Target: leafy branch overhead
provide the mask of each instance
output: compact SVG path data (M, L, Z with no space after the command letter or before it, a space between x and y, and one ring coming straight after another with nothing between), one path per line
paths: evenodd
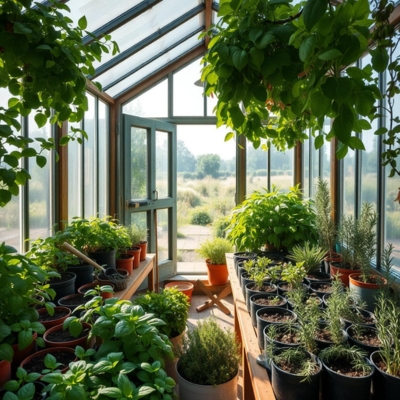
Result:
M44 4L38 3L32 4L32 0L4 0L0 7L0 87L7 89L11 96L8 101L8 107L0 107L0 207L11 201L11 195L18 195L19 190L18 185L23 185L30 176L20 163L22 157L35 157L39 167L46 165L46 157L42 154L44 150L55 149L55 144L53 138L29 138L18 135L21 128L21 118L35 111L34 119L39 129L49 123L61 125L63 121L79 122L88 108L86 93L86 76L94 74L94 62L100 60L103 52L118 53L118 47L108 36L98 39L86 30L87 22L84 16L78 21L78 26L74 27L71 19L67 16L69 9L67 5L53 0ZM81 142L86 133L79 129L72 129L71 133L61 139L61 145L67 144L69 140L77 140ZM91 37L91 43L85 44L83 40L87 35ZM34 141L39 142L40 151L34 148Z
M308 0L292 6L291 0L221 0L219 11L220 21L205 34L211 37L208 51L203 59L202 77L207 95L216 94L218 101L216 107L218 126L225 124L233 130L225 136L227 141L237 135L244 135L256 148L260 146L262 139L282 150L293 147L298 140L303 141L311 135L315 137L315 144L318 149L326 141L336 137L339 141L337 156L342 159L350 149L366 149L359 134L371 129L371 122L383 114L378 102L385 97L392 99L399 91L397 75L400 70L399 61L394 52L399 36L388 22L394 6L386 0L377 2L371 19L369 0L344 0L333 5L327 0ZM400 153L400 140L396 137L400 129L400 119L394 115L393 108L387 110L393 122L389 129L378 129L377 135L388 133L388 150L383 157L383 163L392 166L392 174L398 172L395 159ZM393 77L388 84L388 91L379 89L376 74L387 70L393 72ZM372 61L360 67L356 62L369 52ZM333 118L333 123L328 132L324 132L327 118ZM372 41L378 45L370 49Z

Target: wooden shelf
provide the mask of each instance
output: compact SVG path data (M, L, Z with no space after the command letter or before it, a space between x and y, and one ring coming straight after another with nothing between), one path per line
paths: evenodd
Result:
M275 400L275 398L269 378L266 370L258 364L256 360L261 351L258 345L256 330L253 328L250 315L247 310L245 301L234 266L233 254L227 254L226 257L232 291L234 302L234 325L236 334L241 342L242 348L243 393L243 400Z
M139 287L147 276L148 278L148 290L154 291L154 275L155 267L154 262L155 258L155 254L148 254L145 260L141 262L139 268L133 270L133 273L129 276L128 281L127 287L125 290L119 291L115 293L118 298L125 300L129 300Z

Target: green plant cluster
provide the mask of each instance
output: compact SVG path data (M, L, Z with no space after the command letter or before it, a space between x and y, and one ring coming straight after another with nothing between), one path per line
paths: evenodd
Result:
M190 223L194 225L198 225L205 226L211 223L212 221L210 216L208 212L204 211L196 211L192 213Z
M389 146L383 155L383 165L389 164L392 169L391 176L396 172L396 158L400 151L398 134L400 119L394 111L393 97L399 92L398 75L400 69L399 58L394 55L399 36L388 20L395 4L386 0L375 1L376 6L371 18L370 2L366 0L346 0L334 4L325 0L307 0L294 4L289 1L261 0L248 1L238 0L224 0L220 2L218 23L205 33L211 38L208 51L203 58L202 78L207 96L216 95L218 100L215 108L219 126L224 124L233 130L225 136L227 141L237 135L244 135L258 148L262 139L267 139L267 147L272 143L280 150L293 147L297 142L308 138L307 132L314 136L316 149L334 137L339 140L338 157L343 158L350 149L366 150L364 144L357 134L371 129L371 121L380 116L382 112L376 105L377 100L387 97L391 102L388 109L391 121L389 128L376 129L376 135L389 134L385 142ZM389 70L390 78L386 88L381 91L374 73ZM364 67L357 66L356 61L369 52L372 62ZM324 122L326 117L334 119L331 130L324 134ZM371 42L376 42L376 47L371 46Z
M67 4L52 0L46 4L42 3L35 4L30 0L2 1L0 16L0 49L2 62L0 68L0 87L7 89L13 97L9 99L7 108L0 107L0 161L2 165L0 172L0 207L4 206L11 200L11 196L19 193L19 185L23 185L30 177L29 173L20 166L20 160L28 157L35 158L37 165L42 168L47 162L43 152L55 148L56 144L53 139L38 138L34 139L17 135L21 128L20 117L24 117L36 110L34 118L39 128L48 122L61 125L63 121L76 122L81 120L88 108L86 93L86 76L95 74L94 62L100 61L102 53L115 53L119 51L116 43L110 41L109 34L99 39L86 30L87 22L84 16L78 21L78 26L73 26L70 18L62 13L70 11ZM82 137L87 139L87 134L81 129L71 128L72 132L62 138L59 143L64 146L71 140L82 142ZM92 43L86 44L82 39L89 34ZM37 151L31 144L36 141L41 148Z
M268 244L273 246L278 250L289 250L295 245L302 245L307 239L311 244L316 243L317 239L316 218L312 200L303 198L298 185L291 188L288 193L283 193L273 185L272 190L256 191L249 195L241 204L234 208L229 217L230 223L227 229L227 238L240 251L258 251Z
M215 385L227 382L235 377L238 372L238 368L240 359L240 349L234 332L225 330L221 328L215 318L211 317L199 322L197 326L187 332L183 337L183 342L180 354L179 367L179 373L190 382L202 385Z
M157 293L155 292L148 292L145 294L140 295L134 300L134 304L141 306L146 313L150 313L164 321L166 324L159 327L159 331L171 338L180 335L185 331L189 313L190 303L187 296L176 288L168 288Z
M136 245L143 241L147 241L147 237L148 231L147 229L142 227L135 224L132 224L127 227L128 234L132 245Z
M287 257L297 263L303 263L303 266L307 274L319 271L320 266L323 259L327 251L317 245L312 245L307 241L302 245L296 245L292 248Z
M199 255L209 261L211 264L222 265L226 264L226 259L225 254L232 252L233 248L229 241L223 238L216 238L212 239L208 239L199 245L200 246L196 251Z

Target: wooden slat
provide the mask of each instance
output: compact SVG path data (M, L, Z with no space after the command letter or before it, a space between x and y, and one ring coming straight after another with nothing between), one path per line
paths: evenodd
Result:
M275 400L275 398L269 378L266 370L257 363L256 359L261 352L258 344L256 331L252 325L251 318L246 307L246 303L241 290L234 266L233 258L233 254L227 254L226 257L234 301L234 325L237 336L241 338L242 350L243 386L243 400Z

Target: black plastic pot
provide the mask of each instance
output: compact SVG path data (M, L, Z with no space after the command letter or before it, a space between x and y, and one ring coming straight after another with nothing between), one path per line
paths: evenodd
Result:
M77 266L72 266L68 267L67 271L75 273L76 277L75 284L75 292L77 292L79 288L80 287L86 284L91 283L93 282L94 278L93 274L94 270L94 267L90 265L75 265Z
M277 284L278 292L279 295L284 295L288 292L292 290L290 289L285 288L286 284L287 286L287 282L283 281ZM308 284L307 286L304 282L303 285L303 286L305 293L307 293L309 289Z
M257 254L254 252L237 252L233 254L233 258L236 272L238 274L237 268L237 264L238 262L243 260L246 261L250 259L253 259L257 257Z
M322 299L325 294L329 293L331 292L324 291L319 289L328 286L332 288L333 288L332 284L329 282L312 282L314 283L310 283L309 288L310 292L315 294Z
M315 282L332 282L332 277L330 274L323 272L314 272L307 275L306 274L305 280L308 285Z
M107 269L108 268L112 268L116 269L116 250L110 250L108 251L104 251L88 252L88 254L89 258L93 259L98 264L102 266Z
M286 309L287 307L287 300L285 297L275 294L270 294L262 292L261 292L251 296L249 300L250 300L250 312L252 324L255 328L257 326L257 322L256 313L259 309L271 307L272 308L282 308ZM255 302L256 300L262 298L269 298L271 297L275 297L281 299L282 303L283 304L270 306L256 304Z
M322 369L321 361L312 354L306 353L311 357L315 358L320 369L308 380L304 380L304 376L292 374L281 369L272 361L271 366L272 377L271 381L276 400L319 400L319 395L320 377ZM284 351L284 349L276 349L275 354Z
M327 341L316 338L315 337L315 341L317 346L319 350L322 350L334 344L334 342L332 341ZM348 337L346 331L343 330L343 339L342 343L346 343L348 339ZM321 328L325 327L325 322L320 323L320 325Z
M271 265L275 265L280 264L286 261L285 259L285 255L280 253L274 252L270 252L262 251L257 254L259 258L264 257L269 259L272 261Z
M250 279L247 273L247 272L244 271L240 276L240 283L243 295L243 298L246 298L246 290L245 292L246 286L247 284L252 282L253 284L254 282L254 280Z
M353 326L351 326L346 329L346 332L348 336L348 340L351 345L354 345L362 349L368 353L368 355L378 350L379 350L379 346L372 346L364 343L357 339L355 333ZM365 326L363 326L363 330L364 328L366 333L370 332L375 335L377 335L377 329L373 327Z
M274 347L281 348L287 347L294 348L299 347L301 343L291 343L281 342L270 337L267 332L268 330L268 326L266 326L263 331L264 341L264 349L266 348L268 344L273 343ZM279 333L284 331L287 330L287 326L283 324L278 326L277 325L277 330ZM298 329L298 327L296 326L292 326L292 329Z
M379 368L376 363L380 360L380 355L378 351L371 353L370 359L372 363L375 367L376 371L373 377L372 384L374 396L375 399L384 400L398 400L400 393L400 378L388 374Z
M57 303L59 299L68 295L75 293L75 285L76 275L71 272L61 272L61 279L55 278L51 278L49 283L51 288L55 291L56 295L53 301Z
M367 317L373 319L374 322L369 323L364 321L360 322L358 322L364 326L376 327L375 326L375 320L376 322L375 315L371 312L357 307L353 307L352 309L356 316L357 312L361 317ZM345 325L345 329L346 329L354 323L348 319L344 318L343 319Z
M322 400L329 400L347 399L356 400L366 400L370 398L372 378L374 373L375 367L368 361L372 368L371 374L361 377L353 377L340 374L334 371L330 368L322 361L323 366L324 368L322 374L321 386L322 390Z
M261 349L264 349L264 337L263 332L265 327L271 324L276 324L278 325L286 322L283 321L281 322L275 322L269 321L261 317L264 314L270 314L268 315L278 314L286 316L292 321L296 320L297 316L294 312L284 308L274 307L263 307L256 312L257 328L257 334L258 344Z
M253 287L255 286L255 282L250 282L246 284L245 288L245 292L246 306L248 311L250 312L250 297L255 294L261 293L272 294L276 294L277 292L277 287L274 285L268 282L263 282L263 286L267 288L269 290L264 290L262 291L258 290L254 290Z
M84 304L90 300L92 296L89 296L85 297L85 294L79 293L74 293L74 294L63 297L58 300L58 305L61 306L70 308L72 312L78 306L82 304Z

